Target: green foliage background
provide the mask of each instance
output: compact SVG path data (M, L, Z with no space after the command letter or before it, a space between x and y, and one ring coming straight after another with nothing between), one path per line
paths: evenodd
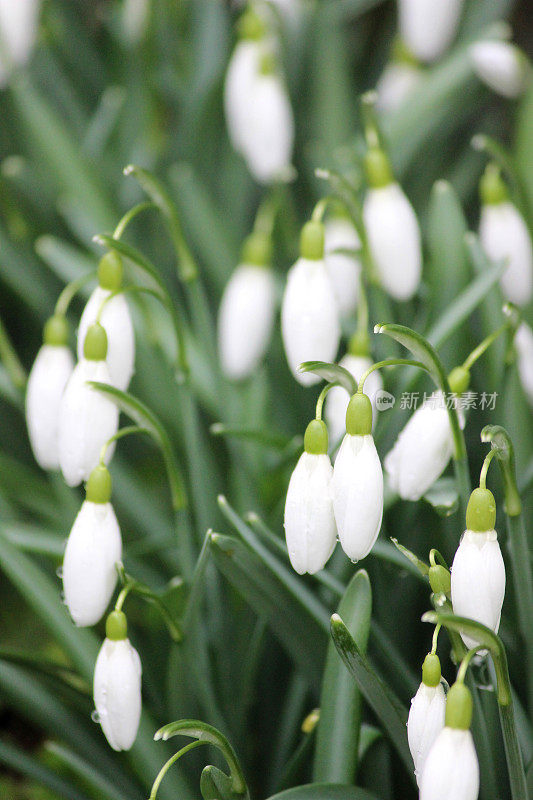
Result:
M185 539L197 556L209 528L216 531L194 579L192 608L183 645L172 644L155 611L134 599L127 605L132 639L142 658L145 713L137 742L130 754L113 754L91 717L91 672L104 629L76 630L62 604L56 570L83 493L66 488L59 476L41 473L32 458L25 429L22 385L4 357L0 372L0 569L2 574L0 630L1 795L18 800L74 799L143 800L172 747L151 741L158 726L181 717L199 718L222 729L236 749L254 797L311 781L314 737L300 729L305 718L319 703L329 620L355 568L338 552L328 568L330 587L292 574L282 550L282 515L286 488L317 394L297 386L287 369L278 329L265 365L245 386L228 385L218 374L213 324L220 296L262 195L228 142L222 110L222 82L234 38L235 11L219 0L153 0L148 32L139 46L129 47L120 31L118 2L45 1L39 40L30 65L0 96L0 307L2 323L26 371L40 346L42 328L64 283L95 267L102 250L93 240L94 233L111 233L122 213L145 197L135 181L121 172L131 161L153 170L170 190L202 279L187 290L177 280L176 257L161 218L151 211L133 222L124 238L155 262L187 327L192 386L178 387L173 376L171 327L151 300L134 302L138 353L132 391L160 416L186 479L191 511L173 516L162 459L149 440L121 441L112 465L115 506L124 537L126 570L164 594L167 604L180 614L193 578L181 569ZM495 285L466 316L454 300L476 276L476 265L463 234L478 224L477 183L487 158L470 147L472 134L487 133L509 148L522 190L517 198L533 226L533 87L519 103L504 103L479 84L470 71L464 46L498 19L513 21L518 41L532 54L528 0L468 0L454 49L429 73L410 103L386 120L385 131L396 172L419 214L425 237L424 286L419 300L395 307L377 290L370 299L370 322L395 321L427 333L446 315L448 337L439 350L449 370L500 323L502 299ZM325 187L313 176L315 167L333 167L357 181L362 147L358 95L374 85L387 58L395 26L394 3L377 0L311 0L302 30L285 34L285 63L297 123L296 180L284 193L276 236L275 264L280 280L296 256L298 229ZM429 604L427 588L387 540L393 535L423 558L433 546L451 560L464 524L457 513L443 519L428 504L397 502L386 513L379 545L363 564L370 577L373 602L368 651L373 665L406 707L419 682L419 665L429 646L431 629L419 621ZM499 393L495 413L473 412L466 430L472 477L487 450L479 444L479 430L489 422L505 425L514 439L528 531L532 525L533 424L514 366L505 372L498 346L473 369L473 390ZM365 704L357 782L381 799L415 797L413 783ZM478 717L482 724L482 798L509 796L494 695L483 691ZM533 739L527 715L526 678L510 580L501 627L517 698L517 715L526 766L533 751ZM202 749L169 773L160 791L161 798L197 798L200 769L219 757ZM385 455L408 414L397 408L380 421L376 434L380 454ZM209 426L215 422L266 433L263 437L212 436ZM405 386L405 374L387 374L387 389L398 394ZM242 517L251 511L260 516L271 535ZM222 492L241 517L216 504ZM375 356L391 355L392 345L379 341ZM70 310L73 331L82 308L81 300ZM501 492L494 469L490 478L501 510ZM475 679L489 685L492 677L483 669ZM449 679L453 673L443 644L442 655ZM434 190L435 181L444 179L452 186ZM498 526L505 543L503 513Z

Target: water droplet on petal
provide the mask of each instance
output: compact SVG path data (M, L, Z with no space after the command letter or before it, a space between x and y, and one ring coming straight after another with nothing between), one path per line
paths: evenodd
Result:
M64 578L63 577L63 566L59 566L56 570L56 576L60 579Z
M100 722L100 716L97 710L95 708L91 713L91 720L95 723L99 724Z

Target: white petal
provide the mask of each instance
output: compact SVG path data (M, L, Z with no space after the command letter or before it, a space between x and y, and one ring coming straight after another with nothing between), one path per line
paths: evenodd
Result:
M420 281L422 265L420 230L415 213L409 201L398 184L394 183L382 188L369 190L364 201L363 216L371 253L383 286L392 297L398 300L408 300L416 291Z
M249 101L253 82L258 71L261 57L261 47L258 41L243 40L237 43L230 60L226 76L224 91L224 103L226 120L230 137L235 150L241 151L245 140L249 116Z
M36 460L43 469L59 469L58 438L58 429L60 402L66 384L72 373L74 366L73 358L69 348L64 346L43 345L39 351L28 378L26 401L26 417L30 441Z
M479 788L479 768L477 756L470 730L462 730L445 727L437 738L426 760L421 782L420 800L477 800Z
M506 577L504 564L495 530L482 533L466 530L454 558L451 571L451 592L454 614L478 621L490 628L497 634L501 613L505 592ZM470 637L461 635L469 649L477 643Z
M526 223L517 208L510 202L483 206L480 221L480 238L482 246L490 259L496 261L503 260L508 264L501 279L502 289L507 298L518 305L526 305L532 297L533 291L533 250L530 236Z
M88 480L90 473L99 461L100 451L104 443L118 430L118 410L115 404L86 384L89 380L110 384L109 372L105 362L81 359L76 366L66 386L61 400L59 422L59 461L66 483L70 486L75 486L84 480ZM106 455L106 463L110 462L114 449L114 444L108 448Z
M87 626L96 624L102 617L112 597L117 581L116 563L121 561L122 547L120 529L111 503L102 504L85 501L76 518L68 539L63 562L63 585L66 605L76 625Z
M337 443L346 432L346 412L350 397L348 392L342 387L338 386L329 390L325 400L324 415L328 429L329 437L332 444ZM339 364L350 372L357 382L372 363L370 358L347 354L340 360ZM377 370L370 374L365 383L365 392L372 402L373 422L373 428L377 420L376 393L383 388L382 379Z
M36 39L40 4L39 0L0 0L0 38L6 50L6 58L0 52L0 85L4 84L7 79L11 64L22 65L28 61Z
M517 350L519 375L522 385L531 405L533 405L533 331L524 321L518 329L515 338L515 342Z
M527 84L528 74L526 59L517 48L508 42L495 40L488 40L474 43L470 48L469 52L474 70L480 79L496 92L508 98L515 98L523 92Z
M324 261L300 258L289 271L282 304L281 319L283 342L289 366L296 379L303 385L311 385L320 381L319 377L309 373L301 374L296 371L300 363L310 360L334 361L337 352L340 336L340 327L337 307L330 281L327 274Z
M430 62L439 58L451 43L455 36L462 10L463 0L399 0L399 24L401 36L410 51L421 61Z
M284 522L287 545L292 566L298 574L308 573L313 574L324 567L332 553L336 542L336 532L331 493L331 480L333 472L329 456L325 455L314 455L303 452L292 474L287 493L285 508Z
M436 393L434 400L430 400L417 409L400 433L394 446L385 458L384 465L389 477L391 486L404 500L419 500L444 471L453 453L453 437L446 408L441 407L440 396Z
M126 299L121 293L105 304L100 321L106 332L108 339L108 350L106 359L113 385L122 390L126 390L130 382L134 370L135 348L135 342L133 326L129 309ZM95 323L103 301L109 296L110 292L98 286L93 292L82 314L78 331L78 359L82 360L84 340L89 326Z
M399 108L418 85L422 77L422 71L412 64L397 62L391 62L384 69L377 83L376 88L377 95L376 108L383 113L394 111Z
M227 376L236 380L249 376L255 369L265 354L270 341L274 320L276 299L275 282L272 270L266 267L243 264L237 267L226 286L219 309L218 326L218 342L222 369Z
M353 225L346 219L331 219L326 222L325 229L325 262L327 271L330 278L340 314L345 317L354 313L357 305L361 264L359 258L345 254L333 252L338 249L357 250L361 247L361 243Z
M114 750L129 750L134 743L139 725L142 704L141 693L141 663L137 652L128 639L116 641L105 639L96 662L94 676L94 701L100 724L109 743Z
M420 785L423 769L426 759L435 740L444 727L446 698L441 682L435 687L428 687L422 682L415 696L412 700L407 724L408 740L415 767L415 774Z
M336 523L342 548L352 561L364 558L370 551L379 533L383 512L383 478L381 466L372 435L353 436L346 434L335 462L332 485L333 489L333 504Z

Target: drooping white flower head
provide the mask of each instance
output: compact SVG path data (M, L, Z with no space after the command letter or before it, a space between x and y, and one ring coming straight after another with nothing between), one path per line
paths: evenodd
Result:
M354 313L357 305L361 267L361 262L357 256L336 251L343 250L357 250L361 249L361 243L354 226L348 218L334 217L327 220L325 227L325 262L327 271L330 278L341 317L348 317Z
M365 395L356 394L351 398L346 415L346 433L335 462L332 481L334 514L341 545L344 551L352 561L360 560L368 554L376 541L381 525L383 510L383 477L381 465L371 432L372 426L372 410L369 398Z
M411 52L420 60L426 62L432 62L438 59L447 49L455 37L462 11L463 0L399 0L399 25L401 37Z
M132 46L138 44L143 37L147 28L150 11L150 0L123 0L121 11L121 25L124 36L127 42Z
M423 679L415 695L412 699L407 723L408 741L415 768L415 775L419 786L427 756L435 740L444 727L446 698L441 677L440 662L436 654L428 654L423 664Z
M367 153L365 163L369 188L364 201L363 216L370 252L380 280L384 288L394 299L402 301L409 299L416 293L420 282L422 266L421 237L417 218L411 205L400 186L394 181L388 160L385 154L379 148L371 148Z
M509 99L518 97L526 88L530 77L530 68L527 59L520 49L509 42L498 40L488 40L477 42L470 46L469 52L473 68L478 77L490 88L497 93Z
M334 361L337 352L340 336L340 327L338 310L330 280L327 273L324 261L324 229L320 222L309 222L303 227L301 240L300 257L289 271L282 303L281 320L283 343L289 366L295 378L303 385L309 386L320 381L319 377L311 373L298 373L298 367L302 362L310 360Z
M137 652L128 639L126 619L122 612L114 611L109 615L106 626L106 638L101 647L95 666L93 690L94 701L99 722L110 745L115 751L130 750L136 738L142 708L141 687L141 663Z
M264 356L270 342L276 307L276 292L275 279L270 264L271 252L270 239L258 233L253 233L246 241L243 249L242 262L233 273L224 291L219 310L218 321L218 338L219 352L222 370L231 379L238 380L246 378L252 374Z
M482 206L479 231L481 243L488 257L494 261L505 261L506 267L501 279L502 291L508 299L521 306L526 305L533 295L533 248L529 231L526 222L516 207L509 201L507 189L500 175L498 167L490 163L480 184Z
M454 442L445 400L441 392L436 392L427 399L415 412L400 433L392 449L385 458L384 465L392 488L403 500L419 500L439 477L445 469L453 453Z
M84 480L88 480L92 470L99 462L101 447L117 432L119 412L115 404L87 384L91 381L112 384L105 359L107 350L107 337L102 326L95 324L89 328L84 345L84 357L77 364L65 388L60 404L58 440L59 462L66 483L70 486L76 486ZM114 443L106 450L106 463L109 463L114 451Z
M265 35L265 30L263 22L257 14L249 11L241 16L239 23L239 39L231 56L226 74L224 89L224 108L229 137L235 150L242 152L244 143L247 137L249 102L252 92L252 86L259 71L263 49L262 41Z
M106 361L108 366L112 384L123 391L127 389L134 371L135 349L134 331L128 304L123 294L117 294L109 300L112 293L120 290L122 282L122 263L120 258L115 252L109 252L101 259L98 270L99 285L93 292L82 314L78 331L78 359L82 360L84 341L89 327L95 323L101 310L99 321L107 334L108 346Z
M323 568L334 550L337 534L333 510L331 484L333 471L330 459L327 454L328 438L326 426L322 421L314 420L307 427L304 443L305 448L291 476L287 493L284 518L284 525L288 551L291 563L296 572L313 574Z
M340 386L335 386L329 391L325 402L324 413L332 443L336 444L344 436L346 429L346 414L350 397L348 391ZM349 371L357 382L372 363L371 359L366 355L356 355L349 352L339 361L340 365ZM377 369L368 376L365 382L365 392L372 402L372 422L374 427L377 419L376 400L376 393L382 389L383 385L381 376Z
M68 328L64 317L54 316L47 322L44 332L44 342L38 353L28 378L26 398L26 419L30 441L35 458L43 469L54 470L59 469L58 436L59 411L61 399L65 386L72 373L74 366L72 354L67 344L68 338Z
M377 100L376 105L377 110L383 113L392 112L400 108L418 85L423 75L422 71L419 67L407 62L393 61L386 65L376 85Z
M95 625L103 616L109 604L117 582L117 572L116 565L121 561L122 545L120 530L110 498L111 494L111 480L108 470L101 464L93 470L87 484L87 498L82 505L69 535L64 556L62 575L65 602L76 626L86 626Z
M463 684L455 683L448 693L446 705L445 726L438 735L426 759L420 782L420 800L477 800L479 789L479 764L471 733L469 729L472 715L472 701L468 688Z
M518 371L523 388L531 405L533 405L533 332L526 322L522 322L517 331L515 337L515 342L517 351Z
M467 529L464 533L454 557L451 572L451 594L453 609L456 615L475 620L498 632L505 591L506 579L505 568L495 529L496 507L492 493L487 488L477 488L472 493L468 504L466 519ZM477 644L476 640L465 634L460 634L469 649Z
M38 20L40 8L40 0L0 0L0 39L2 43L2 50L0 54L0 87L6 83L12 66L22 66L29 60L37 35Z

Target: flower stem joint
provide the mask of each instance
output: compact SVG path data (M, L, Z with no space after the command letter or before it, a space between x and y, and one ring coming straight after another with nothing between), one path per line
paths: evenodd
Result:
M49 318L45 324L43 334L43 340L44 344L54 346L64 346L68 344L69 327L66 318L61 314L55 314Z
M362 393L356 393L351 398L349 402L346 414L346 430L348 434L365 436L371 434L372 430L372 407L371 402L368 396Z
M92 471L86 485L86 497L87 501L94 503L104 504L110 501L112 490L112 481L111 476L107 468L102 464L98 464Z
M119 641L127 638L127 619L125 614L121 611L113 610L108 616L106 620L106 638L112 641Z
M439 685L441 678L441 667L439 657L434 653L429 653L425 658L422 668L422 680L425 685L429 687L435 687Z
M321 420L315 419L310 422L306 429L304 437L304 448L306 453L317 455L327 454L328 444L328 433L325 423Z
M469 730L472 721L473 705L472 696L467 686L461 682L457 682L452 685L447 696L445 720L446 727L456 729L465 730Z
M467 507L466 518L466 527L470 530L479 532L483 532L493 530L495 526L496 516L496 505L494 497L491 491L485 488L476 488L471 494Z
M96 361L104 361L107 355L108 343L106 331L100 323L95 323L89 327L84 342L84 356L87 360Z
M98 265L97 274L100 287L113 292L120 290L122 286L123 274L123 264L120 255L114 251L108 251L101 259Z
M310 260L319 260L323 259L324 255L325 229L323 224L319 221L311 220L304 225L301 232L300 243L300 253L302 258Z

